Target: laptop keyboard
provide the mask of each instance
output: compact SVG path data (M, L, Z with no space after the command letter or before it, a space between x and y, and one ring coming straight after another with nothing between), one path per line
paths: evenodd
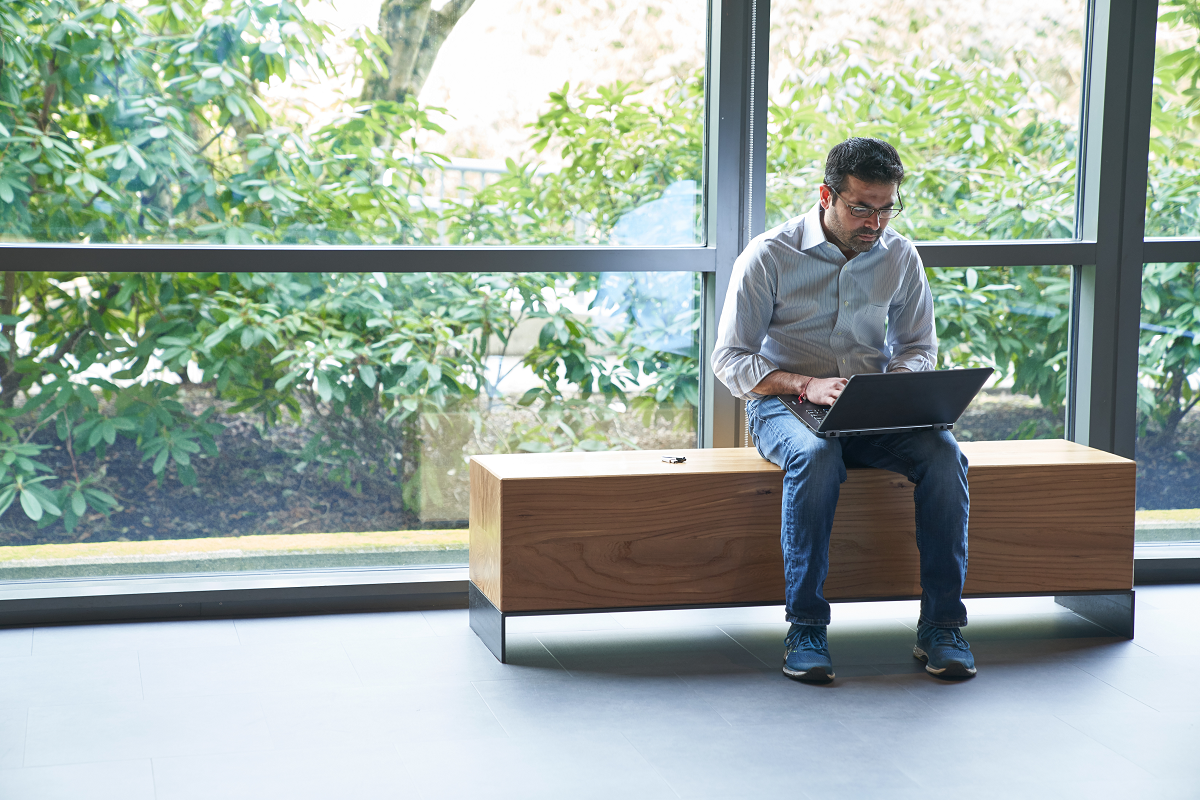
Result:
M828 413L828 409L808 409L804 412L818 425L822 424Z

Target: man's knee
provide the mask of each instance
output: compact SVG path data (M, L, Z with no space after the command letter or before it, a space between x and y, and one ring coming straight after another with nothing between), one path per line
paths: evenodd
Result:
M923 471L925 480L932 479L948 490L952 486L962 487L961 491L966 492L967 481L968 461L955 439L948 431L931 432L931 442L925 454L925 462Z
M788 451L785 465L781 465L790 476L802 477L807 481L816 481L830 483L843 483L846 479L845 467L840 446L835 440L821 438L804 431L799 435L797 445Z

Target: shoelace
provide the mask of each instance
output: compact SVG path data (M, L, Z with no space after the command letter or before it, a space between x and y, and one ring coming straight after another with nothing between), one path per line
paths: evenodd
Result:
M969 650L969 645L958 629L935 628L931 640L931 646L948 646L960 650Z
M799 649L827 650L827 633L817 626L804 626L788 637L785 645L789 653Z

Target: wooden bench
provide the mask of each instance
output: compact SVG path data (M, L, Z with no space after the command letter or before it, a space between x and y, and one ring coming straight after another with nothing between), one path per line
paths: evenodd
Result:
M470 466L470 625L501 662L506 661L505 620L511 616L622 610L781 604L785 594L780 539L782 472L751 448L474 456ZM975 597L1046 595L1118 635L1133 638L1134 461L1062 440L961 443L970 464L969 564L965 595ZM920 596L912 485L900 475L877 469L853 469L842 489L833 528L825 596L832 601L912 599ZM664 464L663 454L687 456L684 464Z

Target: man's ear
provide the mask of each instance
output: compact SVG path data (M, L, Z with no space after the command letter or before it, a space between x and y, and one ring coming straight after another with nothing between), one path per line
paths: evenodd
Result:
M821 184L819 187L820 207L827 210L832 204L833 196L831 191L827 184Z

